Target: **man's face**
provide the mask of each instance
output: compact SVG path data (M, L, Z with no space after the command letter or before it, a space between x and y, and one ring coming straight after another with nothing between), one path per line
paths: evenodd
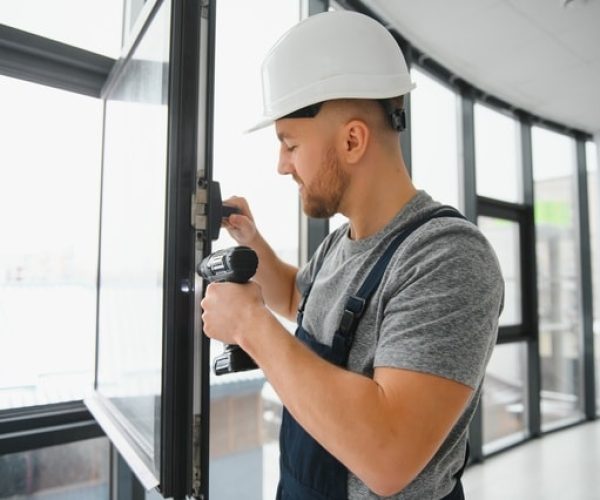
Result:
M318 116L314 118L295 118L278 120L275 125L280 144L278 172L283 175L292 175L299 188L304 211L308 216L318 218L328 218L340 211L344 194L349 183L348 175L342 168L334 146L332 132L325 129Z

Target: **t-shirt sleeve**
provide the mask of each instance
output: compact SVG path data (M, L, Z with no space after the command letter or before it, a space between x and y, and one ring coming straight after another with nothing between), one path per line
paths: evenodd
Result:
M431 222L410 241L406 242L406 248L392 261L383 316L374 363L375 367L387 366L429 373L453 380L475 388L481 383L487 362L496 341L499 315L503 304L504 285L497 259L489 243L476 227L463 221L449 223L441 220Z

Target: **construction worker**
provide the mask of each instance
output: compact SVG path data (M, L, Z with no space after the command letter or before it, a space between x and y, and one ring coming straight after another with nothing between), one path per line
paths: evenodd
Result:
M388 31L373 19L357 13L337 11L312 16L290 29L270 50L262 66L264 118L253 130L273 124L280 142L278 172L296 180L305 213L312 217L329 217L340 212L350 221L326 237L309 262L300 269L280 261L258 230L244 198L232 197L227 203L241 208L241 214L232 215L224 224L238 243L252 247L260 257L255 280L248 284L210 284L202 303L205 334L229 344L239 344L258 364L284 404L280 441L281 473L277 499L355 499L386 497L397 499L464 499L460 478L466 462L468 426L480 397L484 373L494 345L503 298L503 281L496 256L481 232L453 208L444 207L413 186L402 157L399 134L404 127L403 97L414 87L400 49ZM289 334L271 311L299 322L295 337Z

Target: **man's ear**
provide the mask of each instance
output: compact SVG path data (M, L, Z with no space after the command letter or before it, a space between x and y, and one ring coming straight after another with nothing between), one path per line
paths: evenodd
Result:
M341 150L340 152L342 156L348 164L356 164L363 158L369 144L370 136L370 130L368 126L364 121L357 119L353 119L346 124L342 129L341 142Z

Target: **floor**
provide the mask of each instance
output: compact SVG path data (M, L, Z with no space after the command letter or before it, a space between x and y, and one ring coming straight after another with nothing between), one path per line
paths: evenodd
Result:
M540 439L536 439L486 460L484 464L473 465L465 473L463 480L466 500L600 500L600 421L578 425L569 429L552 433Z

